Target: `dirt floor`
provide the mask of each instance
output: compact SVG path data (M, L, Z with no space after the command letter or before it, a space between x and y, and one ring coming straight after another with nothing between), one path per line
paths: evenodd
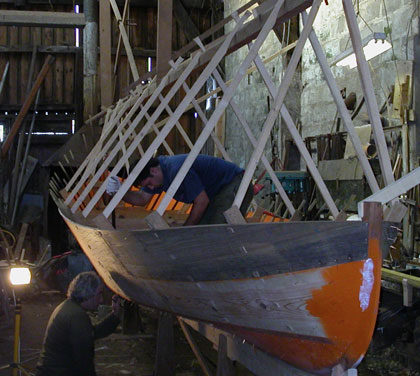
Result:
M98 376L118 376L122 375L153 376L156 347L156 337L158 318L158 313L154 310L140 307L141 330L134 334L123 334L121 324L117 329L115 333L106 338L96 341L95 352L95 363ZM32 292L22 297L21 362L27 371L34 373L47 323L52 311L65 297L63 293L46 293ZM174 320L175 362L175 375L180 376L192 376L204 374L178 324ZM1 369L1 366L9 364L13 358L14 326L13 317L7 322L4 315L0 316L0 376L11 375L11 369ZM196 334L195 338L211 366L215 369L217 362L217 354L211 343ZM101 307L96 314L92 315L92 321L98 320L102 310L106 314L110 307ZM252 374L239 366L240 375L252 376Z
M135 334L121 334L121 325L114 334L96 342L96 366L98 376L136 375L141 376L153 376L156 341L156 333L158 317L156 311L140 307L141 326L142 331ZM367 355L358 369L359 376L420 376L420 365L415 361L418 356L418 352L407 330L410 313L402 312L400 308L398 313L386 311L388 318L384 315L385 319L394 324L390 326L384 325L376 329L374 339ZM38 292L31 292L22 298L22 320L21 359L26 369L30 372L34 372L47 322L52 311L64 298L63 293L42 293ZM204 375L178 325L175 325L175 375L182 376ZM8 322L3 314L0 318L0 366L12 362L13 344L13 319ZM213 349L211 343L199 336L195 336L201 350L207 358L210 364L214 367L217 361L217 353ZM253 374L236 364L236 375L248 376ZM11 369L0 370L0 376L11 375ZM106 310L104 306L99 312Z

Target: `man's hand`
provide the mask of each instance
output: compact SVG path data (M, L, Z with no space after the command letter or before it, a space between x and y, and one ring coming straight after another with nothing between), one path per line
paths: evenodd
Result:
M118 177L114 176L110 176L108 179L106 189L106 193L111 196L113 196L119 189L121 187L121 183Z
M183 225L186 226L194 225L198 224L204 213L205 212L210 201L207 194L206 193L204 189L194 200L193 202L193 206L189 216Z
M119 317L121 306L121 299L118 295L114 294L112 297L112 310L113 314L117 317Z

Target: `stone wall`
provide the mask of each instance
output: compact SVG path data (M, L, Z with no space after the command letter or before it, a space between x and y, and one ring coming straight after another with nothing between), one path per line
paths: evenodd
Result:
M417 11L417 2L413 0L359 0L358 22L362 39L373 32L391 31L387 38L392 40L393 48L379 56L370 60L371 74L377 101L379 108L384 104L395 82L397 67L401 61L413 61L413 38L418 32ZM301 113L303 137L317 135L331 132L336 114L336 108L329 90L323 78L311 46L309 42L305 45L302 62L302 78ZM351 42L347 28L341 1L329 1L329 5L322 5L314 25L314 29L323 48L329 63L341 52L351 47ZM362 89L359 81L357 68L333 66L332 71L340 89L346 88L346 93L355 92L359 103L363 95ZM366 118L366 109L364 106L359 116L355 118L355 125L361 125Z
M362 38L373 32L390 31L389 37L393 44L393 49L386 52L370 61L372 78L379 108L383 105L395 81L397 67L400 62L413 61L413 40L418 32L418 6L416 0L360 0L358 7L359 14L358 19ZM302 71L296 72L294 82L289 91L285 102L294 119L302 123L302 137L313 136L332 132L336 112L336 108L329 90L325 82L309 41L305 45L302 58ZM341 0L330 0L328 6L323 2L314 25L315 30L329 62L338 54L351 46ZM254 72L248 79L244 77L235 100L257 135L264 124L268 109L267 91L258 73ZM234 161L244 167L252 152L252 149L233 112L228 108L226 112L226 146ZM363 95L356 68L351 70L347 67L333 66L332 70L340 89L345 88L347 93L356 92L358 103ZM232 79L247 50L243 48L225 58L226 79ZM259 53L262 58L271 56L281 48L279 41L272 31ZM283 70L283 59L279 57L266 66L277 86ZM277 122L273 136L281 152L281 147L286 136L280 121ZM225 0L225 17L248 1L242 0ZM366 122L366 110L364 106L355 121L356 126ZM271 159L270 152L271 146L267 143L267 158Z
M259 73L255 71L247 77L246 75L241 82L234 99L254 133L257 139L267 117L269 106L273 106L273 101L270 97L267 89ZM252 153L253 149L242 127L229 106L226 112L226 147L233 160L242 167L245 167ZM244 47L234 53L226 57L225 64L226 80L232 79L238 70L239 66L245 57L248 51L248 47ZM299 76L297 81L293 82L286 99L286 103L293 118L299 118L300 105L299 94L301 90ZM259 55L263 60L278 52L282 47L275 33L272 30L260 50ZM278 56L269 63L265 65L272 79L277 87L282 73L283 62L284 56ZM266 157L271 160L271 153L272 145L280 147L281 143L280 121L277 118L272 135L272 139L267 142L266 149ZM241 6L248 2L243 0L232 0L230 1L225 1L225 17L229 15ZM227 32L233 27L230 25L224 30Z

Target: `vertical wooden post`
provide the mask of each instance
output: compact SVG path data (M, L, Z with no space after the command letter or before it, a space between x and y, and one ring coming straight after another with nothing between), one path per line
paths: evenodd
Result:
M90 0L83 0L84 13L86 18L85 28L83 30L83 58L84 80L83 78L84 85L83 89L84 105L84 118L86 119L97 112L97 105L98 105L96 93L97 65L98 28L98 13L96 1Z
M101 104L103 107L107 107L111 105L113 100L112 78L111 59L111 27L110 8L110 4L108 0L99 0L99 16L100 20L99 25L100 36L99 34L100 44L100 75L101 97Z
M217 375L218 376L232 376L235 374L231 360L228 358L227 353L227 339L225 335L223 334L219 334L218 354Z
M159 318L156 353L155 366L154 376L170 376L175 375L174 370L174 349L173 326L172 314L165 312L161 312Z
M403 278L402 282L403 292L403 305L406 307L411 307L413 303L413 287L411 286L406 278Z
M173 0L158 0L158 16L157 39L157 70L156 68L158 79L160 79L169 69L169 61L171 60L172 50L172 26Z

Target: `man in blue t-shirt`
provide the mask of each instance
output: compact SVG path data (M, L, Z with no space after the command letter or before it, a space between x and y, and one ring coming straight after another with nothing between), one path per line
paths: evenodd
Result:
M230 208L240 184L244 171L234 164L219 158L199 154L174 196L176 200L186 203L194 203L191 212L184 225L227 223L222 212ZM123 200L134 205L147 205L153 195L157 193L166 192L185 160L187 154L171 156L162 156L151 159L136 179L134 184L142 188L138 192L130 191L125 194ZM241 213L245 215L253 195L253 188L250 184L240 209ZM121 184L117 177L110 177L106 189L108 194L113 195L119 188Z

